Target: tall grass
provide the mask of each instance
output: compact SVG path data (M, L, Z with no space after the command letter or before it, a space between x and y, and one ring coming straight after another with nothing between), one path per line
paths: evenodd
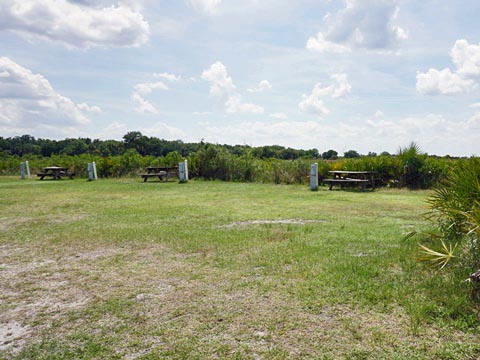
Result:
M303 158L292 160L286 160L271 158L257 158L252 150L240 155L232 153L222 147L210 144L206 144L195 153L187 157L189 161L189 173L191 177L196 177L212 180L216 179L226 181L271 183L282 184L308 184L309 167L313 162L318 163L320 180L329 177L329 170L343 170L376 171L378 177L384 184L391 183L399 185L406 185L412 188L427 188L431 186L447 174L455 163L453 160L431 157L421 153L417 149L401 150L399 156L383 156L330 160ZM19 174L19 163L28 159L32 173L40 172L43 167L56 165L67 167L79 177L87 177L87 163L96 161L98 175L103 178L137 176L148 166L173 166L184 158L177 152L171 152L164 156L143 156L133 149L129 149L122 155L102 157L104 156L83 154L74 156L64 155L53 155L49 158L38 155L18 156L7 156L0 153L0 174L5 175Z

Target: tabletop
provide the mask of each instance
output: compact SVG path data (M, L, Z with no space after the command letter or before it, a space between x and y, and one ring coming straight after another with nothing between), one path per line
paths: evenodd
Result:
M66 170L68 169L64 167L60 167L53 166L49 167L45 167L44 170L44 171L51 170L58 170L63 171L61 170Z
M333 171L329 171L329 173L336 174L374 174L378 172L374 171L358 171L340 170L335 170Z

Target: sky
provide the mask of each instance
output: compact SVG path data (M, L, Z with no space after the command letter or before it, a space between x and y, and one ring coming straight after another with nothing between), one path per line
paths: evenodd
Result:
M480 155L480 2L475 0L123 0L0 0L0 136L11 137L27 134L39 138L59 139L84 137L121 140L128 131L139 131L144 135L187 142L203 141L222 144L279 145L301 149L335 150L341 154L346 151L395 153L413 141L429 154L460 156Z

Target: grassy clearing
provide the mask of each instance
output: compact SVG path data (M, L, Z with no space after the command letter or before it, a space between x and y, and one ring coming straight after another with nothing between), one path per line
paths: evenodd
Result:
M25 358L259 358L384 359L476 359L480 354L477 310L470 302L462 280L465 274L431 273L414 262L415 245L401 240L404 232L425 229L423 218L425 193L399 190L310 192L306 186L290 186L196 181L187 184L143 183L137 179L105 180L89 183L82 180L66 181L22 181L4 177L0 182L0 357Z

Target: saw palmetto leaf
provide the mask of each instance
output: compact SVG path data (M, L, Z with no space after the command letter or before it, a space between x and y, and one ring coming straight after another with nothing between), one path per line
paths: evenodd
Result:
M443 269L454 256L454 252L456 248L457 244L452 247L452 243L447 246L443 240L441 240L442 249L437 251L437 250L432 249L420 244L420 248L421 256L418 257L418 261L427 262L434 266L440 266L440 269Z

